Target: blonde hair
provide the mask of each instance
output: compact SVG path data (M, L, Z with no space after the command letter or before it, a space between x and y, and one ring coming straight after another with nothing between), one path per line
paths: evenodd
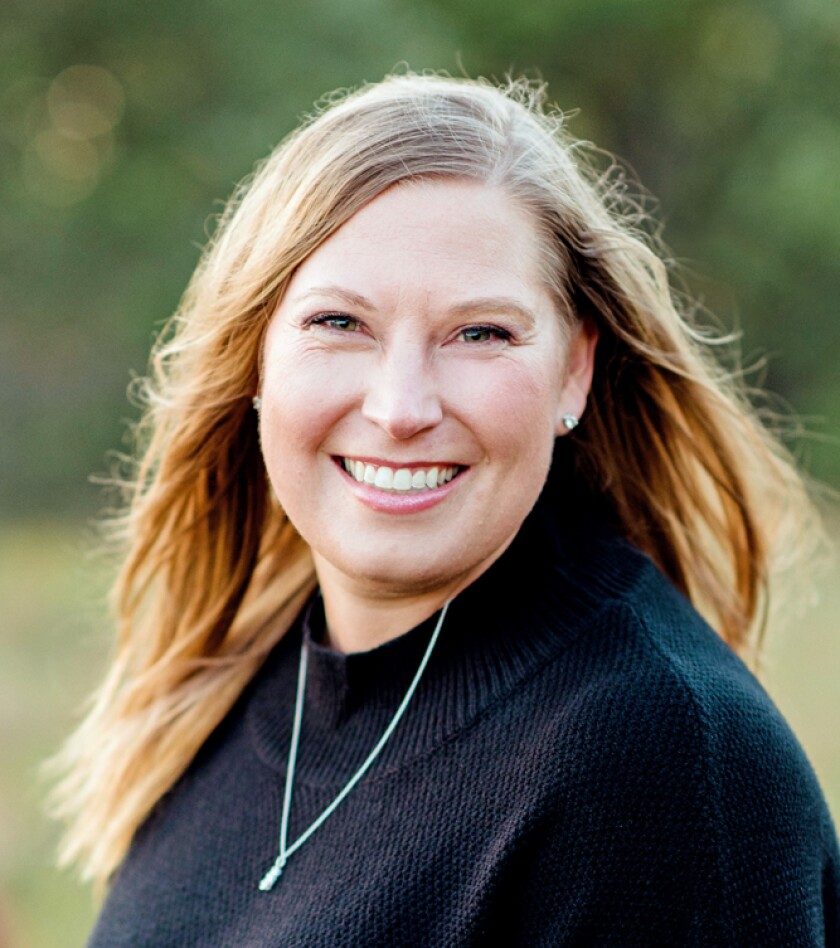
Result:
M584 494L613 516L628 539L650 555L735 649L746 655L754 642L768 582L780 549L792 559L810 534L811 510L802 482L779 443L764 429L739 386L710 355L711 336L692 325L675 302L664 263L638 229L644 217L615 177L589 171L580 144L567 137L560 114L543 109L541 89L520 81L502 89L482 81L403 75L333 99L295 131L234 194L176 312L153 350L150 375L141 390L146 408L137 433L137 468L127 484L125 511L110 523L125 555L112 595L119 630L115 658L89 713L58 759L64 775L55 795L56 812L70 823L61 859L80 862L85 876L105 882L121 862L137 828L182 773L290 624L315 583L310 553L269 492L250 400L258 388L259 356L266 326L296 266L366 203L400 181L438 176L466 178L500 186L529 210L542 237L545 275L569 319L591 319L600 331L595 375L584 425L560 444L550 477L567 498Z

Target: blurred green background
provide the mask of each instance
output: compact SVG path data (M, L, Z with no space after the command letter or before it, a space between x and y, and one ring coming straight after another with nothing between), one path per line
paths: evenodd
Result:
M805 419L810 436L791 445L815 478L840 485L840 395L838 305L840 282L840 114L840 7L835 0L384 0L143 0L4 0L0 14L0 734L0 944L35 948L81 945L92 919L90 894L49 866L56 833L42 818L38 762L54 749L105 661L109 640L101 602L108 576L85 556L85 526L102 501L88 475L105 470L107 450L121 447L125 420L134 416L124 394L132 373L142 373L155 328L173 311L223 199L323 92L379 78L399 65L502 78L508 72L545 78L553 100L574 114L570 130L625 159L660 202L665 240L687 271L690 289L725 325L742 329L744 361L768 356L763 382ZM837 745L838 585L836 572L824 581L824 600L796 628L770 638L765 681L803 740L836 815L840 814L840 751Z

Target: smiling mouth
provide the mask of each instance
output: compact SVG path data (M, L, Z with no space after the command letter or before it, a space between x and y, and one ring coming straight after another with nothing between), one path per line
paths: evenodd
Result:
M459 465L441 465L414 467L392 467L384 465L377 465L347 457L335 457L336 462L357 482L385 491L394 493L415 494L433 490L447 484L467 468Z

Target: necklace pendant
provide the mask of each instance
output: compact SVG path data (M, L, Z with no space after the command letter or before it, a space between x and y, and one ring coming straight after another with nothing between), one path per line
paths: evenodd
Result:
M260 882L258 887L260 891L270 891L274 886L280 877L286 862L286 856L280 855L273 865Z
M304 702L308 656L305 636L302 640L292 733L284 795L278 856L273 865L258 884L259 891L270 891L279 880L289 856L302 846L335 810L367 772L389 739L404 713L419 683L439 635L450 603L447 601L444 605L417 671L402 701L380 739L363 763L338 794L301 836L288 846L288 826Z

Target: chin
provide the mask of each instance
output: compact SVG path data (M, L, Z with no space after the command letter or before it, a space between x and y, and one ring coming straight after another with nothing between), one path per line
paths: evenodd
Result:
M460 574L433 568L418 568L416 564L402 568L398 564L384 563L377 568L371 567L363 573L359 573L358 578L367 584L378 587L385 594L390 593L395 596L421 594L437 589L443 589L458 582Z
M404 560L395 559L393 555L384 554L356 559L351 563L342 563L332 559L332 566L359 584L376 590L378 594L390 597L419 595L437 589L443 590L455 586L464 575L464 567L460 564L451 564L447 569L441 562L418 563L416 558L409 557Z

